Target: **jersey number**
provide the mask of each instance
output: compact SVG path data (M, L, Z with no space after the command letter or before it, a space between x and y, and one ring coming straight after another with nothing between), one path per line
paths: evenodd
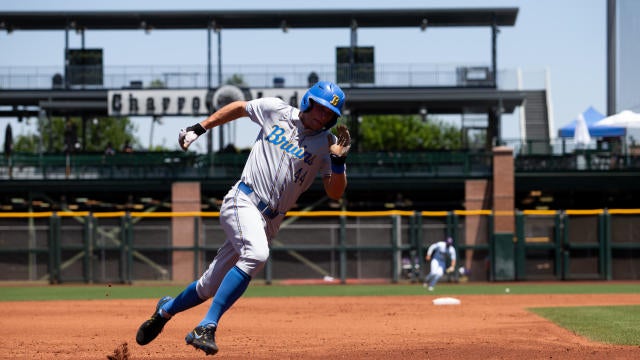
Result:
M302 185L304 181L307 174L307 170L303 172L303 168L300 168L295 172L294 177L294 182L299 184Z

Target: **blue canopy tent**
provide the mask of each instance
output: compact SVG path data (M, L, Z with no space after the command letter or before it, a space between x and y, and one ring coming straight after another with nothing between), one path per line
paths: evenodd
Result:
M595 124L606 117L592 107L590 107L582 113L588 128L591 137L622 137L626 135L626 130L624 127L608 126L596 126ZM573 121L558 130L558 136L562 138L574 138L577 123L577 119L574 119Z

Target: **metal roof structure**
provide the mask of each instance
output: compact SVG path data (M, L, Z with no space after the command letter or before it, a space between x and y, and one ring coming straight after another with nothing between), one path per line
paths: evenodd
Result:
M514 26L519 8L497 8L433 9L418 8L420 9L352 9L330 10L321 9L307 10L231 10L217 11L213 10L163 11L77 11L43 12L20 11L0 13L0 28L8 31L27 30L54 30L75 29L98 30L168 29L205 29L211 27L218 29L258 29L281 28L285 25L290 28L350 28L354 26L361 27L467 27L490 26Z
M498 27L515 25L519 8L442 8L436 9L414 8L410 9L374 9L254 10L122 11L0 12L0 29L10 33L14 31L80 31L84 37L85 31L104 30L162 30L195 29L222 31L230 29L280 29L343 28L350 29L352 34L351 46L356 46L355 33L358 28L398 28L417 27L423 30L432 27L489 27L492 32L492 62L491 73L496 75L496 42ZM515 107L524 104L527 92L498 90L492 75L492 84L477 88L462 87L442 88L424 88L416 87L394 88L343 86L348 98L348 108L355 114L415 114L425 108L431 113L465 113L471 111L489 114L490 118L496 118L496 109L509 114ZM36 89L0 90L0 105L11 106L10 110L0 111L0 116L34 116L38 111L35 107L46 111L49 115L84 116L99 116L107 112L107 89L86 90L66 88L46 90Z
M443 88L343 88L347 97L346 109L362 115L373 114L418 114L421 108L426 108L432 114L451 114L468 112L483 113L489 110L493 106L501 105L503 113L512 113L516 107L522 104L527 96L527 91L520 91L498 90L487 88L465 88L459 89ZM49 114L59 116L67 115L72 116L83 114L95 116L106 116L108 104L107 90L12 90L0 92L0 105L13 106L12 110L0 111L0 116L16 116L29 117L39 115L35 108L45 109Z

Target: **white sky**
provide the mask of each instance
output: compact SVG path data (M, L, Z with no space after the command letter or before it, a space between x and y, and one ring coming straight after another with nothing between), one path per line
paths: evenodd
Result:
M334 9L371 8L441 8L518 7L519 11L515 26L502 28L498 38L497 63L499 71L521 69L526 74L548 71L555 130L572 121L577 114L592 106L606 115L606 0L485 0L481 2L470 0L415 1L407 0L376 1L326 0L320 2L278 1L247 1L237 2L217 1L113 0L102 2L79 0L22 0L0 2L0 11L158 10L231 9L313 9L321 7ZM375 61L379 64L456 63L491 64L491 35L487 29L450 29L438 28L421 32L417 29L359 29L358 46L375 46ZM291 30L287 34L274 30L227 30L222 37L223 64L334 64L336 46L349 45L350 30ZM143 32L111 31L89 31L85 35L85 47L104 48L104 66L207 65L206 31L153 31L146 36ZM63 62L64 32L14 31L11 35L0 31L0 66L61 66ZM190 118L169 118L154 129L153 143L176 149L177 130L202 119ZM249 146L259 129L248 121L237 124L238 143L241 147ZM516 139L520 137L517 117L504 116L502 139ZM148 146L152 121L148 118L133 118L138 125L137 135L143 146ZM14 119L0 118L0 130L10 121L15 136L28 131L35 121L17 123ZM73 34L70 38L70 47L80 47L80 36ZM207 142L202 139L194 149L204 151ZM214 66L216 61L216 45L214 37Z

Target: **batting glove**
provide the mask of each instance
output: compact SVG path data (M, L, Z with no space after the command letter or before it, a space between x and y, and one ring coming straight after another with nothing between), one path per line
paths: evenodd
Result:
M179 133L178 140L180 147L185 151L187 150L191 143L195 141L198 137L207 131L198 123L195 124L184 129L181 129Z

